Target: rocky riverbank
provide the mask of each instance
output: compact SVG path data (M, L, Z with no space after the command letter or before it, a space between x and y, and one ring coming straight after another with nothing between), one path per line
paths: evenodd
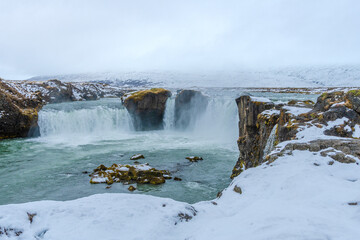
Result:
M38 112L46 103L55 103L75 101L95 100L106 97L120 97L128 90L123 90L119 88L109 86L105 84L97 83L67 83L56 80L50 80L42 82L24 81L10 81L0 79L0 139L34 136L40 135L37 122L38 120Z
M315 105L308 101L302 102L291 101L287 104L276 104L264 98L257 98L247 95L239 97L236 101L239 113L239 135L238 144L240 155L231 175L232 178L236 177L244 170L248 168L255 167L267 161L271 162L284 154L292 154L292 150L308 150L319 153L324 156L328 155L335 160L344 163L355 163L360 155L360 142L358 139L360 136L360 91L356 90L343 91L324 93L318 98Z

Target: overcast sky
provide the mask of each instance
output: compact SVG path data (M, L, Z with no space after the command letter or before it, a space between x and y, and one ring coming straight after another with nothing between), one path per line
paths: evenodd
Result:
M0 0L0 76L6 78L23 78L36 75L93 72L147 71L152 70L193 71L234 70L248 68L266 68L271 67L346 64L360 64L360 0L221 0L217 1L183 0L67 0Z

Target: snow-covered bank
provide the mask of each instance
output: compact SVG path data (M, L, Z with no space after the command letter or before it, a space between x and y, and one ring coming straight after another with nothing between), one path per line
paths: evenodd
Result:
M61 202L51 201L42 201L24 204L0 206L0 227L9 229L11 228L22 232L18 239L65 239L69 240L94 239L166 239L172 238L171 233L176 226L175 224L185 220L182 216L188 215L193 217L194 211L190 205L169 199L155 197L143 195L117 194L100 194L72 201ZM27 213L32 214L36 214L33 219L31 224ZM0 234L0 239L7 239L8 237ZM10 232L10 236L15 235Z
M327 164L334 159L305 151L294 151L292 155L288 155L278 158L275 162L248 169L238 176L222 194L220 198L213 201L201 202L191 206L174 200L141 195L121 194L102 194L67 202L44 201L22 204L0 206L0 227L20 230L22 234L15 239L77 239L180 239L198 240L221 239L337 239L357 239L360 233L360 165L339 163ZM31 224L26 213L37 213ZM242 195L232 190L235 186L241 187ZM186 215L193 217L187 222L185 221ZM8 239L4 235L0 235L0 239Z

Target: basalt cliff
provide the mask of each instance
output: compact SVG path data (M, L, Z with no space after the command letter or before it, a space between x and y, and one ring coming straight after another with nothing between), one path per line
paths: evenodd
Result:
M319 96L315 104L310 101L291 101L286 104L276 104L267 99L253 97L249 95L245 95L236 99L239 115L239 133L238 146L240 153L239 158L232 172L231 178L238 176L242 171L248 168L255 167L265 162L269 165L280 156L286 154L291 155L294 150L308 150L322 156L329 156L336 161L344 163L355 163L360 156L360 90L345 91L325 93Z

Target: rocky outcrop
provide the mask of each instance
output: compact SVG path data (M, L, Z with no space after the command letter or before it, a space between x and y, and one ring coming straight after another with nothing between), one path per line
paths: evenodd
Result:
M115 182L131 183L148 184L158 185L159 184L165 183L165 179L170 179L170 172L163 170L158 170L153 168L146 164L133 165L129 165L113 164L112 166L108 167L101 165L95 169L93 173L90 175L91 177L90 183L94 184L101 183L113 184Z
M130 114L132 118L135 129L140 131L147 130L156 130L163 129L164 125L163 120L165 111L166 101L171 95L171 91L161 88L154 88L154 89L139 91L131 94L123 98L123 103L126 108Z
M39 95L25 96L20 93L15 89L9 86L4 82L0 80L0 139L21 137L34 136L38 135L39 131L37 123L38 117L38 110L42 108L43 103Z
M93 83L64 83L57 80L51 80L42 82L20 81L8 81L0 79L0 139L22 137L35 136L39 136L39 130L37 122L38 118L38 112L44 104L51 103L55 103L72 101L91 100L95 100L104 97L117 97L122 96L125 91L118 88L110 87L105 84Z
M204 96L201 92L194 90L181 90L177 95L175 99L175 126L178 128L186 128L192 125L192 122L196 120L200 116L203 114L207 107L208 103L208 97Z
M276 105L264 99L254 98L250 96L242 96L236 100L239 112L239 135L238 144L240 155L231 175L232 178L238 175L245 169L250 167L254 167L266 161L273 161L284 154L292 154L292 150L305 150L318 152L325 156L330 156L336 161L344 163L354 163L360 156L360 144L358 138L360 138L360 115L358 111L360 99L360 91L355 90L347 92L337 92L325 93L319 96L315 105L308 101L300 103L297 101L290 101L288 105ZM325 135L334 137L334 139L328 139ZM282 143L280 147L274 148L280 143Z
M33 95L37 95L41 96L42 100L47 103L56 103L72 101L97 100L101 98L108 97L121 97L126 91L116 87L112 87L102 83L89 83L85 82L81 83L71 82L73 83L59 81L59 80L54 79L50 80L41 82L27 81L6 81L6 84L10 86L18 91L24 95L30 96Z
M263 152L271 132L275 125L277 124L279 116L279 111L269 112L269 114L264 114L260 121L258 118L259 114L266 110L273 109L275 105L271 102L264 101L261 99L257 99L246 95L238 98L236 102L238 106L239 118L239 135L238 144L240 155L232 173L232 178L240 174L245 168L254 167L260 164L263 156Z

